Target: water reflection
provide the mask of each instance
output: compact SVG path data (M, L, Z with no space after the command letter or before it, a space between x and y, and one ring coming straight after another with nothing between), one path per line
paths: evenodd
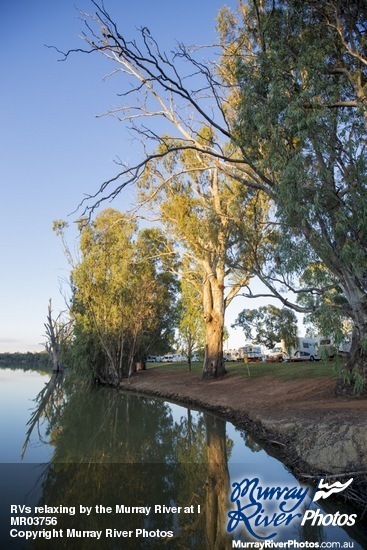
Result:
M36 405L27 424L28 428L25 441L22 448L21 459L23 460L26 451L33 431L36 427L39 439L43 443L47 443L44 438L42 432L39 428L41 420L47 420L48 425L46 435L49 435L52 430L54 425L57 426L60 422L62 413L64 409L65 399L65 392L62 384L64 377L63 373L54 373L38 394L34 400Z
M319 546L326 539L323 526L314 525L310 522L306 522L304 526L299 526L299 537L301 541L307 541L311 543L319 543ZM305 513L307 509L306 505L301 513ZM318 546L315 544L316 548Z
M206 495L205 503L206 523L206 539L209 548L218 549L223 549L231 547L225 524L226 513L228 509L228 496L230 488L230 483L228 467L226 436L226 429L225 422L218 418L205 414L204 416L205 420L207 437L207 449L208 463Z
M233 442L226 433L226 423L217 417L204 413L195 413L189 409L177 419L168 402L100 387L82 388L71 380L63 380L55 373L35 399L36 405L29 423L24 453L30 437L44 418L49 422L47 433L54 446L53 458L38 480L37 500L34 505L53 505L93 507L90 515L58 515L58 528L92 530L116 529L144 529L158 532L173 531L174 537L129 539L128 548L161 548L164 542L170 548L206 548L216 550L232 548L232 541L226 530L228 503L231 481L230 461L233 449ZM308 527L289 529L284 540L291 538L301 541L318 542L331 539L324 528ZM263 452L261 446L247 434L241 434L248 449L259 457ZM126 508L115 514L118 506L133 507L151 507L151 513L129 513ZM78 539L77 548L101 548L100 541ZM155 505L182 507L178 514L155 511ZM97 513L95 507L100 505L112 507L113 513ZM121 540L111 539L105 548L119 548ZM243 541L251 540L245 532L234 534ZM53 548L64 547L64 541L54 539ZM36 541L33 546L40 549L47 541ZM241 470L243 475L249 475L242 463Z
M102 503L115 511L116 506L152 507L152 511L146 518L141 514L91 514L83 519L81 527L80 515L59 517L58 528L71 529L96 530L128 528L134 530L143 527L150 531L174 531L174 538L167 539L168 547L224 549L231 547L231 538L226 532L225 516L229 489L228 457L232 444L226 437L225 422L208 414L195 415L188 409L185 417L175 421L169 404L163 401L97 387L82 391L72 384L64 384L65 395L60 397L61 379L54 374L35 400L37 405L31 416L24 451L33 430L37 429L37 424L45 415L50 423L49 433L55 447L53 458L40 479L42 490L37 506L42 506L51 503L61 503L65 507L82 505L92 507ZM129 548L162 547L162 539L150 540L129 540ZM181 507L181 513L153 513L156 505ZM93 542L89 540L84 547L93 548ZM83 548L83 540L79 540L79 548ZM41 547L39 540L36 547Z

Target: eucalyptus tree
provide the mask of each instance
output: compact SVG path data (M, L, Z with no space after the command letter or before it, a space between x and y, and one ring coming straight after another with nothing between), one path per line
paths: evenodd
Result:
M133 317L129 319L129 331L133 338L134 345L130 349L129 370L134 369L134 360L139 359L141 369L145 369L146 358L148 354L152 355L163 354L171 347L178 320L178 311L177 304L179 289L179 282L172 269L177 260L172 247L171 239L163 235L162 231L156 228L146 228L140 230L135 241L135 253L133 262L130 266L129 291L129 305L134 311ZM167 249L172 251L167 254Z
M109 209L98 215L92 223L81 228L80 245L81 261L72 271L71 275L75 291L74 292L72 309L77 323L83 328L85 333L92 335L92 340L97 341L106 360L106 364L101 366L96 376L103 382L117 384L122 376L124 360L126 353L127 321L134 313L125 297L129 293L128 284L134 252L132 239L137 229L136 223L115 210Z
M140 204L151 210L166 230L176 241L176 250L181 258L180 275L185 295L187 283L193 285L201 302L205 327L205 353L202 378L214 378L225 374L223 354L223 334L226 308L236 295L252 276L252 265L254 249L259 251L266 236L268 205L261 193L242 186L235 180L224 175L216 166L201 155L188 150L178 150L175 155L153 161L139 182L140 196ZM209 128L203 127L197 140L204 143L216 139ZM233 260L241 250L241 272L232 266ZM167 136L164 145L160 146L159 151L175 146ZM246 234L252 242L252 247L245 248L241 245Z
M102 382L117 385L123 375L130 375L134 371L137 360L143 361L149 348L168 336L172 328L172 315L175 310L176 284L172 276L161 270L154 253L154 240L158 235L144 230L138 233L136 221L113 209L107 209L96 216L95 221L81 227L80 246L81 260L73 269L71 275L74 291L71 309L71 313L75 320L75 340L73 344L77 358L86 352L95 370L93 374ZM160 241L165 240L160 235Z
M297 318L295 314L292 310L285 308L281 309L272 305L262 306L257 309L245 309L240 312L235 322L232 326L242 328L246 336L249 340L253 340L269 348L273 348L276 343L282 340L285 342L286 349L290 349L294 345L297 340Z
M240 0L237 15L225 8L218 17L219 43L216 52L221 58L210 63L180 43L171 57L163 53L145 26L140 32L140 41L127 39L104 7L92 0L96 13L86 16L85 48L66 51L65 59L74 51L102 54L116 65L111 74L122 76L124 104L109 113L130 125L144 140L143 158L134 166L123 165L114 178L103 183L87 205L92 210L104 200L116 197L127 184L138 181L158 159L173 157L180 151L195 151L220 173L236 180L243 186L262 191L274 202L278 219L299 240L306 240L319 260L326 266L346 300L345 312L354 322L353 346L347 369L351 382L363 386L366 376L367 305L366 254L366 171L365 150L366 128L366 2L304 0ZM153 122L159 117L164 120L165 128L171 126L171 141L162 136ZM200 140L200 129L207 125L217 137L206 141Z
M224 51L233 53L231 57L223 57L223 77L235 86L236 117L233 124L234 139L253 168L267 186L276 203L278 220L292 232L295 239L305 239L325 266L336 293L343 296L338 305L343 314L354 321L354 333L352 349L348 364L350 382L361 389L365 383L367 374L366 356L367 342L367 234L366 217L367 197L366 188L367 56L365 39L367 27L367 8L365 3L334 0L329 2L288 0L279 2L262 2L240 3L241 12L238 19L228 12L222 12L220 21Z
M232 177L232 170L227 174L221 169L221 161L230 157L235 166L244 162L236 156L236 148L229 143L219 143L216 133L217 125L206 113L207 107L201 106L202 94L206 94L202 88L199 92L185 89L173 63L162 53L147 29L142 29L142 36L147 52L147 58L141 53L136 43L127 43L119 33L115 24L103 6L91 1L98 11L90 16L84 14L87 31L84 37L90 46L90 52L98 51L117 64L116 73L120 72L136 79L136 86L129 91L143 94L134 106L113 109L109 114L123 121L128 120L139 134L147 153L147 158L134 167L124 167L119 175L104 183L94 197L89 196L93 203L91 209L87 206L86 211L94 211L107 198L114 199L128 183L135 182L145 195L141 202L145 205L158 205L160 221L176 240L179 253L191 256L201 270L201 297L203 305L206 330L203 378L213 378L225 374L223 355L223 333L225 310L233 298L252 275L249 254L244 253L246 268L242 274L230 265L229 254L233 257L238 249L238 240L250 227L247 218L265 220L268 208L267 202L259 189L248 189ZM138 126L141 119L154 119L157 115L174 126L176 135L159 135L144 124ZM184 121L172 100L175 94L182 98L181 108L186 108L185 101L199 112L200 117L190 120L190 114ZM253 246L263 238L261 232L255 235L253 230ZM224 118L225 113L216 97L216 108ZM155 85L162 85L166 96L161 96ZM183 46L180 52L184 58L189 55ZM161 63L169 70L171 77L162 70ZM210 87L214 93L214 85L209 79ZM176 84L172 77L179 79Z

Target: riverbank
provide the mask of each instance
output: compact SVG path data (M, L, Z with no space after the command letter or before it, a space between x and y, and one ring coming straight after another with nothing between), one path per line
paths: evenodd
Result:
M198 374L179 368L173 371L166 371L157 367L152 367L147 370L135 373L129 382L122 382L121 388L127 390L161 397L210 411L231 422L239 428L245 428L262 442L269 454L277 454L297 475L312 476L323 475L364 477L367 472L367 400L334 396L335 377L302 378L295 380L280 380L270 376L254 378L238 374L211 381L203 381Z

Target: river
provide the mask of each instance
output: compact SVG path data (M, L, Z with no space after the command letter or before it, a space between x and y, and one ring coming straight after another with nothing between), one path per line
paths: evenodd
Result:
M0 415L2 442L0 456L3 496L1 504L1 536L7 548L86 548L115 549L156 548L225 549L269 539L277 542L293 540L303 547L332 547L331 543L338 542L341 548L367 548L367 539L362 527L361 513L328 499L320 503L309 503L315 489L301 484L276 457L270 456L247 433L212 415L155 398L140 396L108 388L82 386L68 378L62 380L44 373L2 368L0 372ZM334 516L337 512L343 523L354 513L357 519L355 526L318 525L319 519L309 520L302 526L300 518L308 509L320 516ZM35 525L35 516L55 518L50 525ZM266 498L266 487L278 487L279 491ZM16 517L26 517L27 525L22 527ZM36 532L26 541L27 532Z

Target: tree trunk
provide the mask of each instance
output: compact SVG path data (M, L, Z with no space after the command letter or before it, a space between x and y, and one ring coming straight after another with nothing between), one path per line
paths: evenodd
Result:
M336 389L337 395L367 395L367 351L365 344L367 341L367 323L360 327L356 327L353 334L351 348L346 361L341 377L338 381Z
M52 315L51 298L48 305L48 310L47 323L45 323L46 333L48 340L46 344L46 349L49 355L52 366L53 372L64 372L64 366L61 360L60 338L60 334L63 331L58 327L57 322L52 319Z
M140 357L137 361L136 364L136 371L141 371L146 370L146 361L144 357Z
M187 351L188 367L188 371L191 371L191 361L193 350L194 341L194 337L192 336L191 331L190 331L188 335L187 342Z
M357 278L347 274L344 278L346 283L343 289L351 310L351 315L354 325L351 349L348 355L341 379L337 383L336 394L367 394L367 297Z
M106 359L106 365L105 372L107 376L106 376L104 380L101 377L100 379L103 384L107 384L116 387L118 386L120 380L119 379L118 366L117 362L112 359L111 360L109 356Z
M128 373L128 379L130 379L133 373L136 372L137 364L136 366L136 361L137 335L137 331L135 331L129 355L128 366L129 364Z
M205 355L202 376L203 379L213 379L224 375L226 371L224 366L223 349L223 340L224 318L225 309L224 306L224 284L213 277L208 277L204 285L203 302L206 327L205 325Z

